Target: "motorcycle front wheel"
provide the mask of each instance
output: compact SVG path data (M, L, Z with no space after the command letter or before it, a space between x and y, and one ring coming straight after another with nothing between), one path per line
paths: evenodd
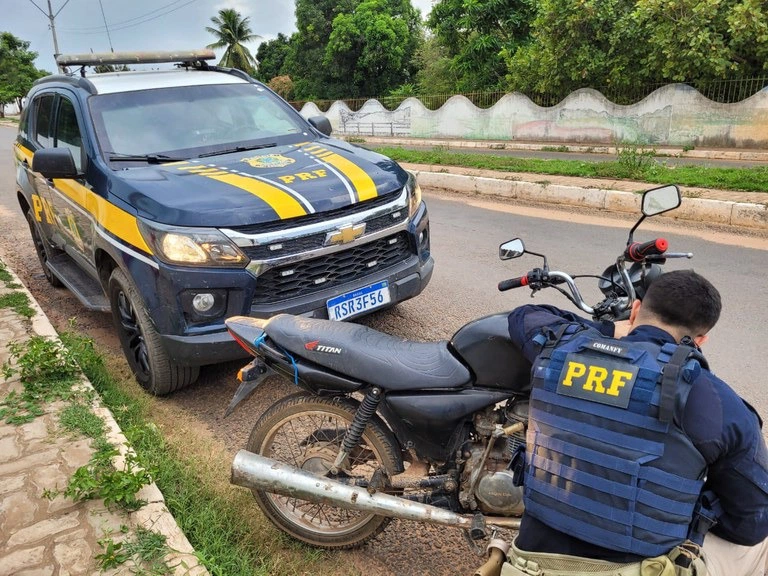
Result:
M347 429L351 424L358 404L351 399L314 397L301 393L280 400L264 413L254 426L247 444L248 451L324 476L333 464ZM389 518L365 512L344 509L321 503L315 503L253 489L252 493L258 505L271 521L287 533L311 545L335 549L345 549L359 546L382 531L389 522ZM378 466L390 474L402 471L402 459L395 439L379 418L374 417L367 426L358 445L349 455L346 462L336 478L340 480L369 480Z

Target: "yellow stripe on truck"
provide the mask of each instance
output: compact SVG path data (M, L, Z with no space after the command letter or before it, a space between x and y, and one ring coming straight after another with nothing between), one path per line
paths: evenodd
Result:
M258 197L271 207L281 219L286 219L306 215L307 211L298 200L281 189L259 180L210 167L194 166L179 166L178 168L203 177L212 179L246 191Z
M136 217L110 203L84 186L73 180L67 179L56 179L53 184L57 190L91 214L98 224L118 238L131 245L138 248L148 254L152 254L152 251L139 231Z
M377 197L377 192L376 187L371 177L361 168L351 161L338 154L320 146L312 145L303 148L302 150L311 154L326 163L338 169L350 182L354 188L359 201L362 201Z

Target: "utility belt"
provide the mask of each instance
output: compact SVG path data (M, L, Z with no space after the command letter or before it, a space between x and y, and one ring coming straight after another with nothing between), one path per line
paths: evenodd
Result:
M561 554L529 552L518 549L513 542L507 554L507 561L502 565L501 576L708 576L708 572L701 556L701 548L691 542L685 542L665 555L629 564L622 564Z

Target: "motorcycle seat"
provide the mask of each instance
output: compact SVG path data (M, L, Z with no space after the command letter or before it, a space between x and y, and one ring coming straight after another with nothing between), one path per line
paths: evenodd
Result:
M462 388L470 384L471 379L469 369L450 352L446 341L434 342L418 342L405 340L358 324L317 319L281 314L271 318L263 324L268 337L298 360L297 356L351 378L375 385L385 390L442 389Z

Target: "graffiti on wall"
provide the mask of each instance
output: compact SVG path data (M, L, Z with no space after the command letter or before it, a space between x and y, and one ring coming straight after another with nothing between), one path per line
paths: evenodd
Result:
M300 112L306 117L321 114L327 115L337 135L404 136L418 138L447 138L532 141L559 143L581 143L606 145L624 143L683 146L720 146L768 149L768 87L738 104L722 104L711 101L689 86L682 84L672 84L659 89L638 103L631 105L619 105L610 101L597 91L588 88L575 91L554 107L540 107L520 93L507 94L489 109L480 109L464 96L453 96L437 111L428 110L418 98L407 98L392 112L375 100L368 100L359 111L352 111L341 101L336 102L323 114L314 103L306 103Z

